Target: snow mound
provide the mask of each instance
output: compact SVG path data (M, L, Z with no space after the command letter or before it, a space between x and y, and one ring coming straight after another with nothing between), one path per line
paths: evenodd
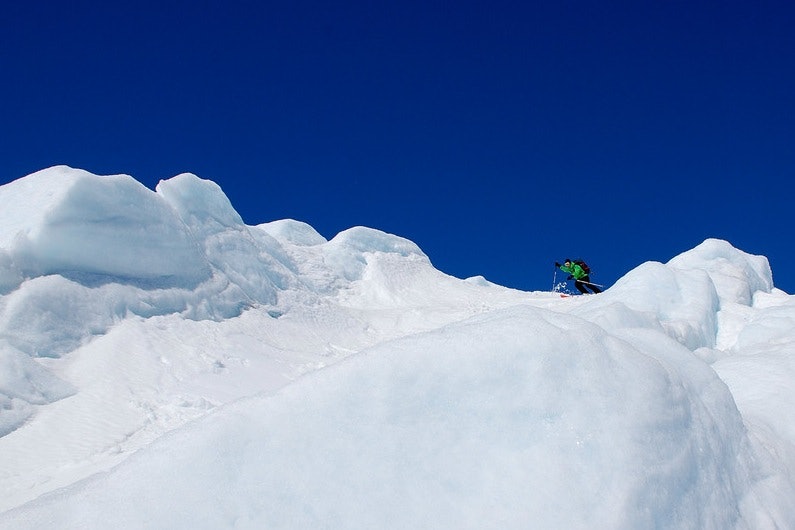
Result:
M37 528L56 512L62 528L109 526L141 527L154 520L163 527L206 528L524 528L530 521L539 528L591 529L596 520L601 528L731 528L741 514L738 502L748 488L743 424L728 391L714 373L674 342L659 341L659 335L636 335L642 349L577 318L526 307L499 311L371 349L360 357L296 383L275 396L243 401L162 441L110 473L41 501L12 522L22 528Z
M294 220L279 220L257 225L257 228L262 230L279 240L285 242L295 245L306 246L313 246L322 244L328 241L308 224Z
M107 276L123 281L148 280L162 286L179 286L191 288L209 277L210 271L195 241L172 209L154 193L129 176L122 175L102 177L64 167L57 167L41 171L0 187L0 200L5 205L16 205L8 216L14 222L3 224L0 234L0 246L23 277L57 274L81 277L94 275ZM6 290L18 286L5 284ZM23 208L25 212L13 210Z
M392 254L403 257L417 257L430 264L429 260L416 244L404 238L377 230L363 227L354 227L340 233L327 243L326 260L336 275L350 281L360 280L366 268L368 256L376 253L387 254Z
M176 211L184 223L189 227L193 228L205 226L238 227L243 226L243 221L219 186L214 182L202 179L193 174L185 173L160 182L156 188L156 192Z
M0 199L9 206L0 229L0 303L0 357L5 366L25 366L27 370L8 369L0 393L5 411L2 430L8 433L31 415L33 406L69 395L68 385L52 383L58 378L42 367L38 370L19 356L59 358L102 335L125 319L177 314L189 319L218 321L239 316L246 308L263 307L273 315L283 315L289 308L280 306L280 294L296 290L311 298L336 292L361 277L376 253L402 257L421 256L430 265L422 252L411 241L375 230L358 227L344 232L329 243L308 225L294 221L283 221L257 227L247 227L217 184L186 173L160 182L154 193L127 175L97 176L81 170L60 166L37 172L0 188ZM29 401L33 387L62 389ZM301 253L296 244L306 247L308 253Z
M76 390L73 386L60 379L37 363L29 356L15 349L6 343L0 343L0 437L4 436L11 432L30 417L34 412L34 405L41 405L61 399L73 394Z
M673 338L692 350L716 347L721 329L721 311L736 305L751 306L755 293L769 293L772 288L772 274L766 257L750 255L735 248L725 241L709 239L697 247L674 258L666 264L655 262L644 263L621 278L603 296L597 297L581 308L579 313L614 327L662 327Z
M496 285L488 280L481 275L470 277L465 279L466 282L476 285L484 287L491 287Z
M750 305L756 292L770 292L773 287L772 274L767 257L751 255L735 248L727 241L715 239L708 239L693 249L670 260L667 265L678 270L701 270L708 274L720 299L725 302Z

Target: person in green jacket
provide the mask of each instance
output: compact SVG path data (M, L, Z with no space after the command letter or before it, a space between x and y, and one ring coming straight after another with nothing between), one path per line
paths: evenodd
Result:
M601 289L594 284L590 283L589 274L577 263L566 258L563 265L557 262L554 264L561 270L569 274L568 280L574 279L575 283L575 287L579 290L581 294L588 294L587 287L594 293L600 293Z

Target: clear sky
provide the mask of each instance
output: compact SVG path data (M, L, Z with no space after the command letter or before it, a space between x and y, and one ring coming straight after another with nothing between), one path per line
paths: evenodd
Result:
M0 184L52 165L64 164L102 174L128 173L152 189L159 180L187 171L219 183L248 225L289 217L308 222L327 238L358 224L405 236L420 245L438 269L461 278L480 274L497 283L526 290L550 289L555 261L567 257L585 257L595 270L593 281L609 284L645 260L665 261L711 237L726 239L742 250L770 258L776 286L794 294L792 216L795 166L795 5L790 1L507 2L499 1L205 1L115 2L8 2L0 16Z

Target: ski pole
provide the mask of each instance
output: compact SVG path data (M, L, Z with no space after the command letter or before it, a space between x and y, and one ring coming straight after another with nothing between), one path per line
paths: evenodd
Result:
M553 274L553 279L552 292L555 292L556 290L556 283L557 267L555 267L555 270Z
M605 286L600 284L593 283L581 280L575 280L578 281L581 283L598 287L603 288L605 288Z

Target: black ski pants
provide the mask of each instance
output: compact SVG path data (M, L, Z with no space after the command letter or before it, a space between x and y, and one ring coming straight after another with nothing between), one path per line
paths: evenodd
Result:
M590 289L594 294L602 292L598 287L593 284L589 283L590 281L589 276L585 276L579 280L575 280L575 287L579 290L581 294L589 294L587 289Z

